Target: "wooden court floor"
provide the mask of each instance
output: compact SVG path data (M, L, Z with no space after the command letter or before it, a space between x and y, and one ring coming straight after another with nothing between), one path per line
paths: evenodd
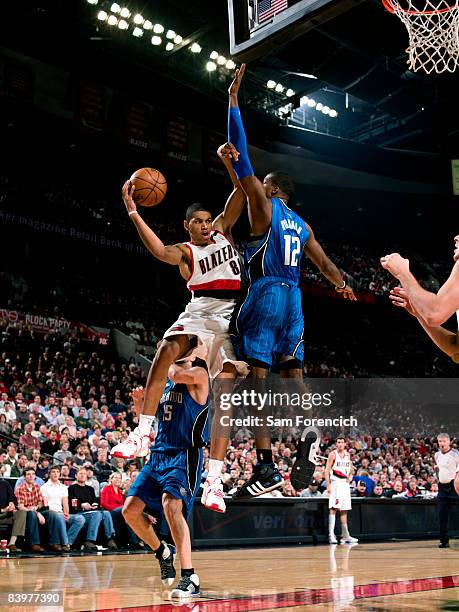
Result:
M160 581L156 559L151 554L74 556L39 558L0 558L0 589L2 596L9 591L29 593L50 590L62 590L65 604L55 607L0 606L0 610L78 611L127 610L131 612L155 610L166 612L177 609L199 612L248 612L254 610L328 610L333 611L356 610L459 610L459 548L439 550L435 541L372 543L351 546L306 546L208 551L194 552L194 565L201 579L202 597L185 604L171 603Z

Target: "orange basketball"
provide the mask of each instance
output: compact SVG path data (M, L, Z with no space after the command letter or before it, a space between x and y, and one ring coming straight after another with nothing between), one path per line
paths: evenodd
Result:
M133 196L135 203L142 206L149 207L155 206L161 202L166 194L167 190L167 182L163 174L158 170L151 168L141 168L133 173L129 180L135 185L135 190Z

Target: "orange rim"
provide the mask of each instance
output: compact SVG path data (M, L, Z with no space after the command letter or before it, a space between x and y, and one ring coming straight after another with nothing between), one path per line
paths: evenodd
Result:
M440 14L449 12L452 10L459 8L459 4L455 2L454 6L443 8L444 9L426 11L406 10L401 7L400 8L405 14L412 15L423 15ZM382 0L383 5L388 11L392 13L396 13L396 10L393 5L392 0Z

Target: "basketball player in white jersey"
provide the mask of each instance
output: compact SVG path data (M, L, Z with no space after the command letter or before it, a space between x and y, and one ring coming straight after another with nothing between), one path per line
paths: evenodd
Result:
M336 512L340 511L341 528L342 536L341 543L354 544L358 542L358 539L351 536L348 529L347 517L347 513L351 508L351 504L350 483L352 479L354 469L350 457L350 455L346 448L346 443L344 437L338 437L336 441L336 450L331 451L328 457L325 472L325 478L327 486L327 493L329 497L329 544L338 544L335 533Z
M454 239L455 244L454 259L455 263L449 278L439 290L436 295L423 289L411 273L409 267L409 260L403 258L396 253L381 258L382 267L389 271L393 276L399 280L402 286L394 288L390 293L390 299L395 306L404 308L412 315L416 317L421 325L432 340L442 351L452 358L455 363L459 363L459 234ZM456 312L458 320L458 331L455 335L441 325L455 313Z
M178 267L191 293L191 300L177 320L166 332L154 358L147 381L142 413L139 417L138 427L130 433L128 439L113 448L111 454L116 457L130 458L145 456L149 451L151 426L166 384L168 368L176 361L184 357L193 355L206 361L211 378L234 378L238 375L245 376L248 371L246 362L236 360L228 333L231 316L241 289L241 269L237 252L227 237L242 212L246 198L241 189L235 188L227 201L224 211L214 220L204 205L194 204L187 208L184 226L191 239L185 243L166 246L140 216L133 199L134 187L128 180L122 188L123 199L129 216L136 228L143 243L156 259ZM203 497L204 506L220 512L225 510L220 477L207 484ZM237 154L233 147L233 154Z

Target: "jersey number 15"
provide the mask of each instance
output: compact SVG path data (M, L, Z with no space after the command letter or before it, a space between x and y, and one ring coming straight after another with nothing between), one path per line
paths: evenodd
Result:
M295 267L298 266L299 259L299 255L301 250L301 244L300 240L297 236L293 236L286 234L284 235L285 247L284 265L293 266Z

